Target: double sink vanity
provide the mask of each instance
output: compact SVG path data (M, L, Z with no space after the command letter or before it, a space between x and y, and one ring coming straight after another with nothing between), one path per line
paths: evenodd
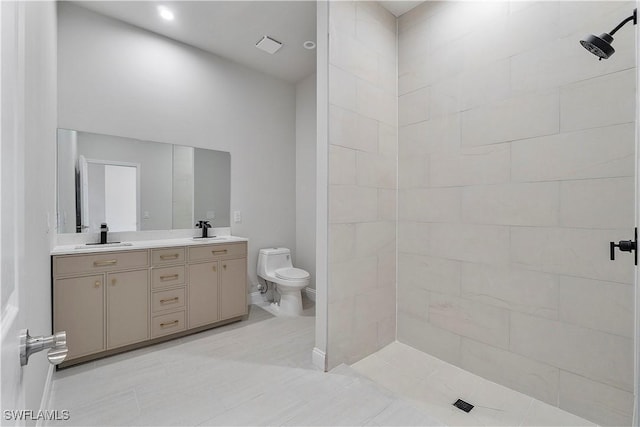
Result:
M231 157L229 152L69 129L58 129L57 154L57 229L59 246L52 251L53 331L66 331L68 354L63 367L195 332L241 319L247 314L247 239L230 236ZM215 225L219 238L192 239L194 224L200 226L204 238L208 227ZM107 244L107 231L121 243ZM181 238L150 240L172 235Z
M58 246L52 252L53 331L66 331L69 353L63 367L196 332L242 319L248 312L247 299L247 239L230 236L206 239L187 238L130 242L117 245L88 245Z

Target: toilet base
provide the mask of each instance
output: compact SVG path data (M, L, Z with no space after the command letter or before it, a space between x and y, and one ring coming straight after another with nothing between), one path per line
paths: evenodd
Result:
M277 286L277 291L280 296L280 300L278 306L278 311L280 315L285 316L301 316L303 311L301 290L299 289L284 290L279 286Z
M301 291L296 289L289 291L282 292L281 289L276 288L277 293L279 296L279 301L276 295L274 299L277 301L269 303L265 301L265 304L258 304L265 310L276 316L289 317L303 316L302 296Z

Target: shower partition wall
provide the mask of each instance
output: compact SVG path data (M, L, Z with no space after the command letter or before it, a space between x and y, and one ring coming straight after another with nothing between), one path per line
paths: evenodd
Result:
M397 79L396 18L376 2L356 1L331 1L329 5L328 103L328 217L327 367L332 368L341 363L352 363L392 342L396 332L396 239L397 137Z
M577 43L586 33L607 29L630 14L636 6L634 2L426 2L399 18L398 340L485 377L603 425L628 425L632 422L634 382L634 256L620 252L614 261L609 261L609 242L633 238L634 216L636 94L636 42L632 31L619 31L616 36L616 56L600 62Z

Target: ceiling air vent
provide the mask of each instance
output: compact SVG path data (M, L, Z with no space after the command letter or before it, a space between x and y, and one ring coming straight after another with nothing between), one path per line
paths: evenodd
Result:
M261 40L256 43L257 48L266 52L270 54L274 54L276 52L282 47L282 43L281 43L274 39L268 36L264 36Z

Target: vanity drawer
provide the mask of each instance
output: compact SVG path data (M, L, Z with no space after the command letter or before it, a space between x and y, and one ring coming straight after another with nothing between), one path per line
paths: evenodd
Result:
M152 317L152 336L153 338L185 330L186 318L184 310L176 312Z
M153 268L152 273L152 288L156 289L185 284L185 267L182 265L178 266L157 268Z
M211 245L196 247L189 247L189 261L202 261L216 259L223 257L242 257L247 255L246 243L242 242L240 243L217 245Z
M154 313L171 309L183 308L185 305L185 295L186 291L184 287L170 290L157 292L152 293L152 311Z
M152 249L152 265L159 265L177 263L183 263L185 259L185 247L178 247L174 248Z
M123 270L148 266L148 250L133 250L133 251L105 253L86 255L54 256L54 275L67 275L83 273L90 273L98 271Z

